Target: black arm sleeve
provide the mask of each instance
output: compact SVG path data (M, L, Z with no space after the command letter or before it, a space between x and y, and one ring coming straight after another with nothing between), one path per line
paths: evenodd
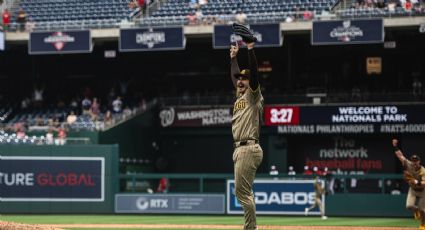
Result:
M253 48L248 50L248 55L250 70L250 85L251 89L255 91L259 87L258 72L258 66L256 56Z
M240 70L238 64L237 57L233 57L235 58L231 58L231 73L230 77L235 88L236 88L237 81L235 77L233 76L237 73L240 73Z

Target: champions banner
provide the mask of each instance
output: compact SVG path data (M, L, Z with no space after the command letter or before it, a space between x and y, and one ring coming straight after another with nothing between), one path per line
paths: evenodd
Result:
M257 214L275 214L304 215L305 208L308 208L313 205L315 201L314 180L254 180L253 189L255 200ZM235 195L235 187L234 180L228 180L226 192L227 194L227 214L243 214L243 210ZM320 215L319 207L316 207L309 212L309 215ZM325 205L325 197L323 194L321 198L323 205Z
M298 134L322 134L345 133L425 133L425 106L423 105L368 105L366 106L271 106L266 106L264 111L265 117L265 124L268 126L278 126L277 133Z
M140 28L120 29L119 46L120 52L143 51L173 50L181 50L185 49L185 44L186 42L184 34L183 27L178 27L154 28L151 27L147 28Z
M77 157L23 156L0 156L0 201L6 202L11 201L25 201L79 202L102 202L105 198L105 159L102 157Z
M384 30L383 19L356 19L354 20L344 20L322 21L313 21L312 27L311 40L311 45L325 45L348 44L361 44L384 43Z
M254 34L258 41L256 43L255 47L278 47L282 45L283 38L280 29L279 24L259 24L255 25L250 25L249 28ZM214 25L213 42L213 48L218 49L225 48L229 48L231 44L236 43L241 44L242 40L240 36L233 34L233 29L231 25Z
M89 30L85 30L81 31L65 31L43 32L31 32L30 35L28 49L29 54L54 54L77 53L90 53L92 50L92 42L91 35Z
M168 107L162 108L159 114L161 125L161 127L190 127L213 126L228 126L231 124L232 116L232 107L220 106L222 107L208 107L204 108L196 107Z

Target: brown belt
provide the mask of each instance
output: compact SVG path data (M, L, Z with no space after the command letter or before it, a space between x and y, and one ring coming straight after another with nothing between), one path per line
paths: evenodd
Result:
M246 140L244 141L234 142L234 148L239 148L237 147L244 146L257 144L260 142L257 140Z

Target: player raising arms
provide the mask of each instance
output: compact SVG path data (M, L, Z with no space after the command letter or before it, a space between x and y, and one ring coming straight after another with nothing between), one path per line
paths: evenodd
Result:
M419 230L425 230L425 217L424 213L425 209L425 169L420 163L420 158L416 155L411 155L410 160L406 158L398 146L398 140L393 138L392 143L396 155L401 162L403 166L404 170L404 179L409 185L409 189L406 202L406 208L413 211L415 219L420 219L420 223ZM417 207L416 204L416 199L419 198Z
M259 144L260 121L263 108L263 98L260 89L258 78L258 70L256 57L254 51L254 43L256 39L246 26L234 23L233 27L235 34L241 36L243 41L247 44L248 56L250 68L240 71L237 60L237 54L239 50L238 45L232 46L230 50L231 64L231 77L233 84L236 89L236 101L234 105L232 121L232 130L235 148L233 155L235 183L235 194L244 211L244 217L245 221L244 230L252 230L257 229L256 222L256 209L252 187L256 172L263 158L263 152Z

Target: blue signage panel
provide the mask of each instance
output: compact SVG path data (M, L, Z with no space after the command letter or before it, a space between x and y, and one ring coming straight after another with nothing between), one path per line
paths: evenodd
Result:
M5 40L4 33L0 28L0 51L3 51L5 48Z
M322 21L313 21L311 37L311 41L312 45L319 45L352 44L361 44L384 43L384 32L383 19L357 19L355 20L344 20Z
M254 25L250 25L249 28L254 34L258 41L256 43L256 47L278 47L282 45L283 38L281 33L279 24L258 24ZM231 25L214 25L213 43L213 47L217 49L224 48L229 48L232 43L242 44L241 37L234 34L233 29Z
M146 51L169 50L181 50L185 48L185 43L186 43L184 34L183 27L168 27L154 28L151 27L147 28L139 28L121 29L120 32L119 44L119 48L121 52L139 51Z
M0 200L4 202L11 201L65 201L70 202L89 201L100 202L104 201L105 169L105 159L102 157L69 157L15 156L0 156Z
M29 54L53 54L76 53L90 53L92 50L92 44L91 35L89 30L84 30L82 31L65 31L43 32L31 32L30 35L28 48L29 50Z
M225 214L225 198L224 194L116 194L115 199L115 213L122 213L179 213L186 214L190 213L195 214Z
M253 187L254 197L255 195L256 211L257 214L281 214L300 215L304 215L305 208L307 208L313 205L315 199L314 180L255 180ZM244 212L235 195L235 191L234 180L227 180L227 213L232 214L240 214ZM316 207L309 212L309 215L320 215L319 207ZM324 196L322 196L323 206L325 203Z

